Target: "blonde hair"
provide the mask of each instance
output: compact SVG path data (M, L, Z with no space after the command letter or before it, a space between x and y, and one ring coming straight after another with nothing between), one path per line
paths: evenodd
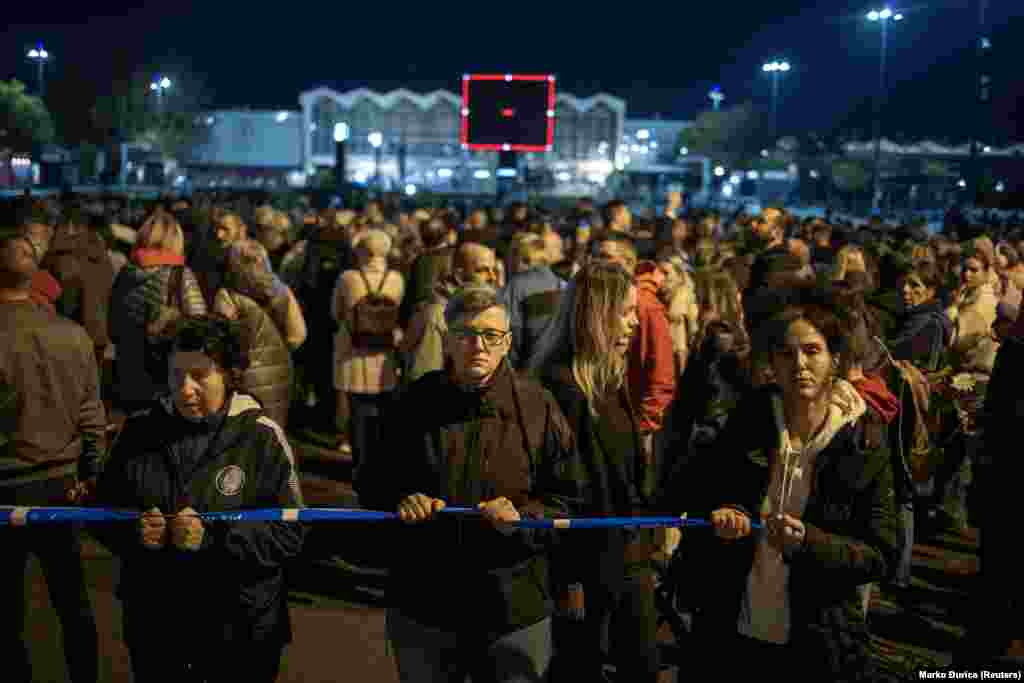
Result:
M694 348L699 349L703 343L708 325L712 322L721 322L727 324L735 333L745 334L743 323L743 311L739 296L739 289L733 276L727 271L711 270L698 272L694 282L694 291L698 309L698 324L695 336Z
M224 226L230 229L230 231L236 235L236 240L239 241L248 239L248 227L238 214L229 212L224 212L216 216L214 226Z
M513 272L521 272L545 263L547 254L547 246L543 237L532 233L520 233L514 236L510 249L509 259Z
M272 297L273 277L267 265L267 252L263 245L254 240L241 240L231 245L228 251L227 266L227 283L229 287L260 301L268 300Z
M613 350L620 332L618 328L622 307L626 305L629 292L633 285L631 278L621 266L603 261L590 262L576 277L575 286L573 345L574 351L571 368L575 381L586 398L592 415L597 416L596 405L598 400L621 389L625 381L626 367L625 359Z
M702 238L697 241L695 248L694 260L697 267L702 268L716 268L719 264L719 245L715 240L707 238Z
M184 256L184 235L180 225L173 215L159 207L145 222L138 231L135 244L138 248L166 250L180 256Z
M354 241L354 246L358 249L364 252L367 257L372 258L383 258L388 256L391 251L393 242L392 237L384 230L373 228L366 231L358 235Z
M851 254L856 253L860 254L861 260L865 267L861 272L867 273L867 260L864 251L860 246L852 244L847 244L840 248L835 256L832 278L834 281L845 280L847 273L852 272L850 269L850 258Z

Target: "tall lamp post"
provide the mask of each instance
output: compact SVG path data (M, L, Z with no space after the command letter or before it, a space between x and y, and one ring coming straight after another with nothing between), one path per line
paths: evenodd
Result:
M163 111L163 94L165 90L169 89L172 85L171 81L166 77L158 77L150 84L150 90L156 93L157 96L158 110L161 114Z
M346 143L350 136L350 129L348 124L344 122L335 123L333 135L335 143L335 185L340 196L343 192L347 178L346 157Z
M45 65L51 56L41 43L36 48L32 49L27 53L27 57L37 63L37 83L40 97L45 97Z
M379 131L373 131L368 136L368 141L374 151L374 183L380 190L380 168L383 140L383 134Z
M869 22L881 24L879 83L874 108L874 147L872 201L872 210L877 213L880 209L881 183L881 101L885 91L885 77L887 53L888 29L889 21L901 21L904 16L888 7L877 10L872 10L866 15Z
M726 99L719 86L716 85L709 91L708 96L712 101L713 105L713 111L719 111L721 102Z
M791 66L787 61L777 60L762 65L762 71L771 75L772 81L772 126L773 138L778 136L778 102L779 82L780 76L790 70Z

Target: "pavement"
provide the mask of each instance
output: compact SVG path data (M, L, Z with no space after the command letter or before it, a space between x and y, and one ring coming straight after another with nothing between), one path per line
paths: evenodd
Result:
M361 558L359 551L372 546L358 532L326 535L321 532L308 549L310 557L292 570L290 600L294 627L294 642L286 650L279 682L354 681L360 683L396 683L398 674L386 644L384 621L387 574ZM925 667L948 668L954 650L964 634L972 586L977 580L977 532L973 528L961 533L944 533L915 545L912 588L898 593L875 591L870 616L875 655L887 681L917 680L916 670ZM117 575L117 562L101 546L87 538L83 547L83 559L100 635L102 683L130 682L128 655L121 639L121 608L113 593ZM67 680L57 635L59 626L36 561L29 564L30 609L25 622L38 683L61 683ZM358 500L346 479L352 464L346 455L295 440L308 505L354 507ZM676 644L666 627L659 633L667 664L658 683L671 683L681 678L675 662L686 663L685 644Z

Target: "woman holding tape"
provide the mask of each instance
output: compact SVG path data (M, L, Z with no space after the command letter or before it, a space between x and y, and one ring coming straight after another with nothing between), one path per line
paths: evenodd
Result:
M201 513L259 508L300 508L302 500L291 450L281 428L266 416L254 398L237 392L246 363L239 333L232 322L220 317L189 318L177 334L168 366L171 393L128 419L98 482L97 497L101 506L148 511L138 525L95 525L93 531L121 558L122 566L118 595L123 602L124 638L130 652L135 683L151 681L240 681L270 683L276 679L283 647L291 638L283 565L302 550L303 525L283 522L208 522L199 517ZM187 645L181 645L181 625L189 625Z
M642 448L638 416L631 403L626 382L626 355L638 324L637 289L627 271L615 262L595 261L584 267L563 294L560 311L541 339L531 364L557 399L576 435L587 484L581 514L600 517L645 515L656 512L654 467ZM561 638L567 677L601 681L604 660L601 656L603 629L609 628L610 651L620 681L656 682L659 670L653 570L654 534L650 529L621 528L567 531L554 566L557 584L583 603L583 620L576 623L566 620Z
M727 666L723 679L740 680L766 671L798 669L805 680L855 681L870 680L869 636L858 590L859 585L885 580L898 565L902 541L893 488L893 476L883 430L867 429L865 402L846 379L845 339L849 337L849 317L826 299L808 294L773 317L755 341L769 354L777 384L756 393L736 409L724 431L710 471L708 508L719 539L732 542L710 545L699 558L709 573L702 585L704 615L696 628L711 652L729 654L714 661L718 671ZM766 524L763 530L751 536L751 520L756 515Z

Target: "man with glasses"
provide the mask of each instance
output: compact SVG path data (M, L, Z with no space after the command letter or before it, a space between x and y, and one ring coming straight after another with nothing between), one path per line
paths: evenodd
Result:
M524 517L564 517L581 494L574 437L553 397L535 381L517 375L505 361L511 342L508 316L493 287L471 286L452 295L445 309L445 368L424 375L408 387L386 416L380 453L360 471L355 485L363 508L397 511L408 527L396 529L390 543L378 542L377 547L388 547L394 605L387 614L387 628L402 683L463 680L468 673L474 681L544 680L551 657L551 596L545 552L554 539L550 532L519 530L508 524ZM481 512L473 516L444 514L446 506L468 506Z

